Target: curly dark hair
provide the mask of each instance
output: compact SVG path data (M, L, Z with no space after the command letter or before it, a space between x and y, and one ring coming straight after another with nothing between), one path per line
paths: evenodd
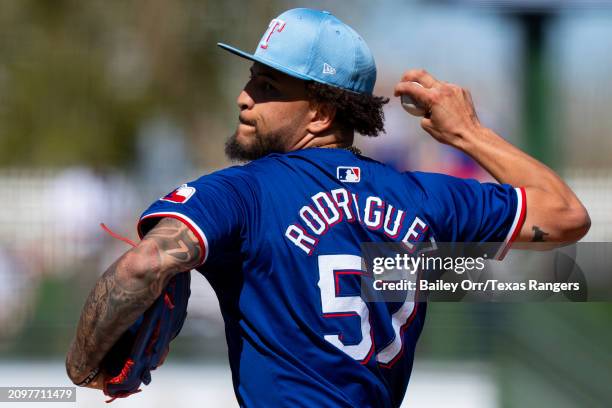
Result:
M336 107L336 112L334 122L342 131L351 132L357 132L362 135L376 137L379 133L384 132L384 118L383 105L389 102L389 98L356 93L313 81L306 82L306 90L310 100L316 103L326 103Z

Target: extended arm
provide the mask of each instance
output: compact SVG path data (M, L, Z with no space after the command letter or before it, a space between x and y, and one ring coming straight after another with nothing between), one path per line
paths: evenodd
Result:
M113 345L127 329L158 298L169 280L177 273L188 271L199 263L202 250L195 236L183 222L170 218L164 218L152 229L136 247L128 251L109 267L107 271L99 278L86 301L78 324L77 331L66 358L66 367L68 375L75 384L79 384L98 367L103 358ZM93 388L102 388L103 375L99 375L88 385Z
M534 158L507 142L493 131L482 126L477 117L469 91L458 86L437 80L424 70L412 70L405 73L395 89L395 95L408 94L429 112L421 122L422 127L438 141L460 149L469 155L501 183L507 183L525 189L527 206L526 219L516 241L521 242L550 242L552 247L577 241L587 233L590 226L590 219L586 210L574 193L555 172ZM419 82L422 87L412 82Z

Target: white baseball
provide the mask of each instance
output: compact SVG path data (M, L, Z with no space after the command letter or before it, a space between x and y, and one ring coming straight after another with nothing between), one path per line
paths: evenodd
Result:
M415 101L409 96L405 94L401 94L401 102L402 106L406 111L412 115L417 116L425 116L426 110L422 107ZM423 87L420 83L412 81L413 83Z

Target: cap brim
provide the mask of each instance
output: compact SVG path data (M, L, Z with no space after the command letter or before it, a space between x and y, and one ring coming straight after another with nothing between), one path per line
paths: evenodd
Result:
M304 80L313 80L319 82L319 80L304 74L299 73L293 70L275 63L267 60L261 57L248 53L226 44L222 43L216 43L219 47L228 51L236 55L249 60L255 61L272 68L282 72L293 77Z

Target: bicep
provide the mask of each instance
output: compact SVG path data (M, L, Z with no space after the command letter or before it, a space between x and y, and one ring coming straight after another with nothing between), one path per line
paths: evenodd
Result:
M525 221L515 242L531 242L550 243L533 245L529 249L550 249L568 243L577 241L584 235L582 227L584 223L583 219L585 212L582 208L578 209L568 206L554 195L538 188L525 187L526 205L526 214ZM517 248L524 247L517 244Z

